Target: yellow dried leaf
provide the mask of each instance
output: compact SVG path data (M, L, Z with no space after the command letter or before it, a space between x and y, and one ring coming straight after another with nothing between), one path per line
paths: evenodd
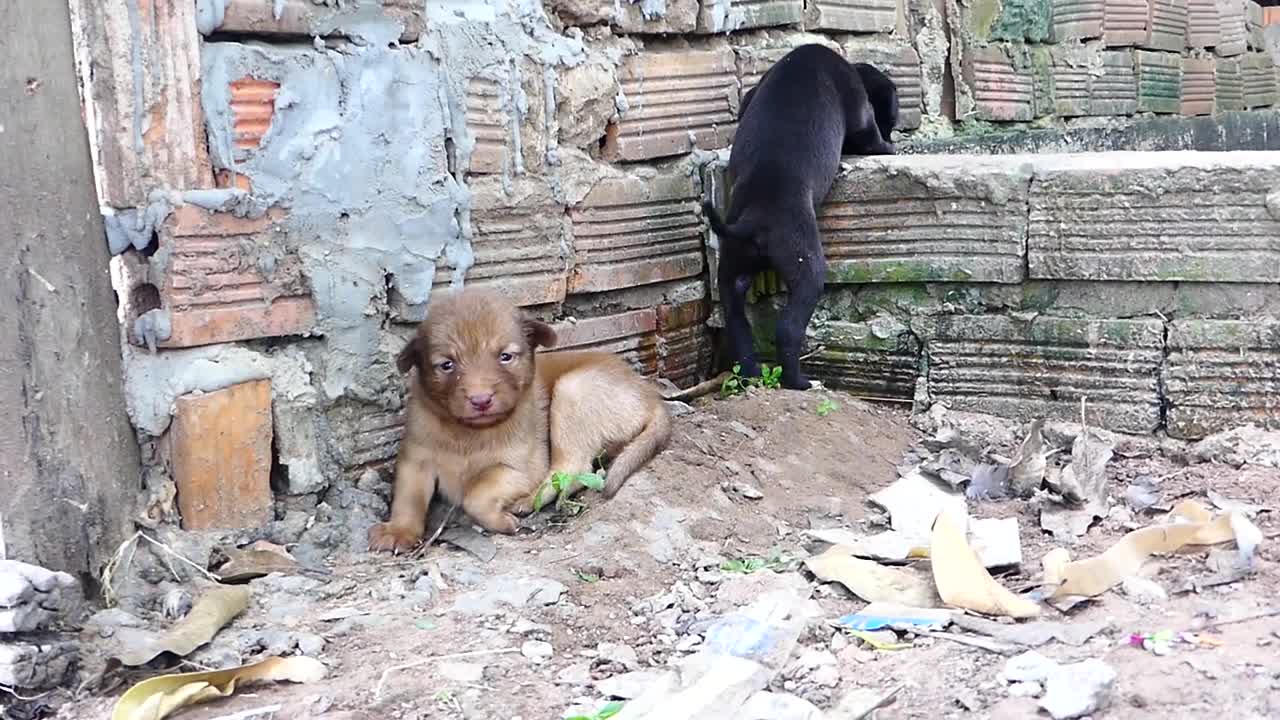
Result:
M148 679L133 686L117 701L110 720L161 720L180 708L227 697L233 694L238 684L285 681L301 683L315 682L323 678L327 671L324 665L314 658L296 656L292 657L274 657L257 663L223 670L164 675Z
M123 648L115 655L125 666L137 666L146 664L165 651L183 657L209 642L220 629L247 607L251 594L247 586L219 586L211 587L202 595L187 616L160 635L146 638L136 646Z
M1040 608L1037 603L1013 593L995 581L968 544L962 531L947 513L940 513L934 523L931 545L931 554L934 579L939 596L949 605L985 614L1021 618L1039 616Z
M837 545L818 555L805 559L804 564L819 580L827 582L839 582L855 594L868 602L893 602L914 607L933 607L937 605L937 597L926 579L908 571L883 566L875 562L853 556L853 548Z
M1050 597L1083 596L1097 596L1118 584L1126 577L1136 574L1150 555L1171 553L1187 545L1205 546L1228 542L1235 538L1230 512L1211 520L1212 514L1203 505L1189 500L1178 504L1171 513L1171 518L1180 518L1185 521L1154 525L1129 532L1099 556L1071 562L1065 550L1048 553L1042 560L1046 585L1057 587Z

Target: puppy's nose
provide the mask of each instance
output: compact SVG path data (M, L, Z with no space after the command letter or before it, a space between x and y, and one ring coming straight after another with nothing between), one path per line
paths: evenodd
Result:
M476 411L483 412L491 407L494 395L491 392L486 394L482 394L470 395L468 399L471 405Z

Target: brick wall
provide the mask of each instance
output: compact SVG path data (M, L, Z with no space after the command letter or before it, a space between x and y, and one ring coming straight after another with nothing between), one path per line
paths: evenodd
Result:
M946 135L954 126L1153 113L1194 114L1274 105L1277 72L1266 48L1266 15L1249 0L1040 0L1024 3L905 0L674 0L656 15L647 4L545 0L545 15L523 16L506 0L363 0L331 7L304 0L230 0L198 7L188 0L72 0L84 109L113 253L131 414L142 438L176 486L184 522L207 526L246 521L217 507L216 478L234 471L258 508L270 487L278 510L327 504L335 528L378 501L360 498L393 457L400 432L402 383L391 361L434 294L457 281L499 288L535 314L562 323L567 346L604 348L622 354L644 372L688 386L710 373L712 299L700 198L717 190L703 181L709 153L731 145L741 97L778 58L800 43L819 42L884 69L900 86L902 134ZM844 190L823 213L835 269L848 283L940 274L1004 283L1021 268L1025 218L975 198L958 198L938 221L935 202L906 186ZM954 221L967 230L919 247L922 263L876 260L856 239L877 221L864 208L891 205L935 224ZM232 469L209 460L208 438L237 417L270 436L237 440L237 451L257 455ZM892 394L909 385L914 344L906 343L877 380L865 372L850 375ZM998 235L981 263L964 267L953 259L989 231ZM332 541L361 547L361 534Z

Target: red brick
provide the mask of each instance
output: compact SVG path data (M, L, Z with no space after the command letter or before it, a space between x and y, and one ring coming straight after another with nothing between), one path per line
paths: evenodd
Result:
M472 182L472 264L464 276L465 284L489 287L506 295L518 305L525 306L561 302L566 294L566 260L562 249L568 245L568 223L563 206L554 199L550 187L540 181L518 178L504 184L499 178L479 178ZM439 259L432 294L448 291L455 269L447 258ZM418 321L425 317L393 305L393 309L404 319Z
M568 284L568 292L595 292L695 276L702 272L704 266L703 245L704 229L700 213L701 192L698 177L678 172L646 179L634 177L605 179L599 182L570 214L575 258Z
M234 188L242 190L246 192L251 192L252 188L252 184L250 179L247 175L236 173L223 169L218 169L215 174L215 183L218 188Z
M178 398L168 438L171 466L183 528L189 530L256 528L270 521L273 513L270 485L272 435L270 380L257 380L209 393L188 395Z
M1182 59L1182 93L1180 114L1189 116L1198 115L1208 115L1213 113L1215 105L1215 60L1211 58L1195 58L1187 57Z
M997 44L986 47L972 47L962 59L963 76L972 95L973 111L978 119L993 121L1029 121L1033 119L1033 76L1030 68L1018 68L1004 48Z
M474 141L467 172L474 174L488 174L519 175L540 165L545 154L545 136L543 129L545 105L542 98L545 91L541 73L528 68L524 73L510 75L501 79L486 77L475 77L467 81L465 97L466 124ZM521 113L519 155L514 140L513 119L516 100L510 94L518 90L526 95L526 111ZM519 78L524 78L523 87L508 89L504 85L517 86Z
M200 96L200 37L196 28L195 3L121 0L72 0L70 7L78 69L86 71L79 79L95 172L97 194L101 203L116 208L145 207L152 190L181 190L214 187ZM140 124L144 127L138 148Z
M803 16L804 4L802 0L719 0L702 0L697 19L697 33L713 34L757 28L796 25L800 24Z
M1187 0L1105 0L1103 32L1104 44L1109 47L1138 47L1179 52L1185 46L1188 29L1188 13Z
M1248 109L1269 107L1276 104L1278 97L1277 76L1274 62L1269 54L1260 52L1252 52L1245 55L1241 61L1244 99L1244 105Z
M396 457L403 432L405 414L402 408L388 409L377 406L361 404L342 404L326 414L334 436L337 459L345 474L355 480L366 470L385 470L391 467Z
M1214 53L1220 57L1233 57L1243 54L1248 49L1248 31L1244 4L1242 0L1217 0L1217 4L1219 23L1219 38L1214 47Z
M1218 45L1221 39L1222 26L1218 6L1218 0L1187 0L1187 10L1188 18L1186 34L1186 46L1190 48L1210 48Z
M809 0L806 5L803 29L810 30L828 30L871 33L886 33L894 31L897 25L899 9L896 0Z
M230 83L230 104L233 117L233 136L235 146L240 149L251 149L259 147L263 138L269 130L274 112L274 103L279 90L279 83L251 78L241 78Z
M656 311L651 308L598 317L579 319L575 322L563 322L555 325L558 338L557 346L547 352L566 350L597 350L619 354L630 362L643 374L650 376L658 374L657 327Z
M735 57L731 48L725 50L645 52L627 58L620 72L620 80L627 107L618 122L608 127L603 148L604 159L612 161L633 161L684 154L696 148L717 149L728 146L736 129L738 98Z
M316 35L333 36L344 26L342 19L345 13L321 6L311 0L225 0L225 14L218 31L255 35L311 37ZM383 12L402 23L401 41L415 41L424 29L425 21L420 0L382 0ZM275 11L277 4L282 8L277 19Z
M1105 9L1105 0L1052 0L1053 19L1051 29L1051 41L1057 44L1066 40L1100 38L1103 32Z
M710 332L706 322L710 314L710 304L705 298L677 304L664 304L657 307L659 375L670 380L679 386L686 387L697 383L710 370L713 348Z
M226 213L211 212L192 206L183 206L170 216L159 241L171 249L160 300L170 316L171 336L159 344L163 347L186 347L264 337L300 334L312 329L315 318L314 304L307 292L298 257L289 256L278 260L269 279L258 268L256 259L246 254L256 243L254 239L269 232L280 215L273 212L259 219L239 218Z

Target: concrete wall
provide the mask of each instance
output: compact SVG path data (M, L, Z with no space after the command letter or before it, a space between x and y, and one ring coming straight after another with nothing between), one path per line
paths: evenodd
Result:
M801 42L822 42L885 69L900 86L903 134L931 138L1016 127L1130 123L1135 114L1207 113L1274 102L1265 61L1246 19L1253 4L1223 4L1232 42L1156 39L1137 33L1107 36L1093 21L1072 34L1051 24L1048 2L959 4L928 0L641 0L367 0L321 3L310 0L71 0L79 69L115 286L122 300L126 402L144 453L147 519L202 530L265 524L272 539L315 549L363 548L365 528L386 510L386 472L399 440L403 383L391 361L437 291L463 282L498 287L537 314L560 324L564 345L618 351L645 372L685 385L710 372L712 307L699 199L709 192L703 170L732 142L740 99L770 64ZM1089 5L1083 16L1103 19L1103 5ZM1195 69L1194 81L1179 82L1185 64Z
M1280 151L1237 153L1191 152L1122 152L1070 154L928 155L859 160L838 180L819 217L828 263L828 288L811 325L809 370L829 384L869 395L947 402L951 407L1028 420L1045 417L1077 421L1083 411L1090 424L1137 434L1160 432L1190 440L1247 423L1280 428L1280 263L1274 239L1280 238ZM755 307L758 347L769 352L774 289L762 282ZM721 171L718 163L707 171L712 179Z
M97 211L87 138L79 112L70 28L65 5L16 3L0 14L0 31L7 40L0 49L0 98L6 109L0 125L0 231L11 255L0 271L0 411L10 428L0 435L0 555L77 573L94 575L130 528L140 481L138 446L124 410L118 329L101 218Z

